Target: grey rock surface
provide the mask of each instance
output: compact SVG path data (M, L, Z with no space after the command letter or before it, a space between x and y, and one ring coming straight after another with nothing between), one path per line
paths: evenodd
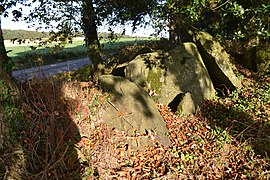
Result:
M237 70L235 66L230 62L230 58L228 54L223 48L218 41L214 40L214 38L209 34L205 32L196 32L194 35L194 41L195 41L203 60L205 65L216 88L220 88L221 86L227 89L234 90L235 90L242 87L241 81L238 79L235 73Z
M170 145L170 141L168 137L168 130L164 121L162 117L156 107L156 104L146 92L135 84L124 78L110 75L102 75L99 79L102 89L107 91L111 94L112 98L108 104L102 117L105 123L109 126L118 130L125 131L127 135L133 136L137 133L142 134L148 133L152 133L159 142L166 146ZM134 149L142 149L148 145L153 145L147 137L142 137L135 139L130 138L128 141L129 145Z
M202 100L215 98L215 90L206 68L195 44L191 43L184 43L183 46L179 46L166 53L161 51L145 54L138 56L128 64L125 70L126 78L142 87L147 91L154 91L156 95L152 98L158 103L169 105L174 101L179 103L174 105L176 108L181 101L181 99L176 100L179 94L190 93L193 105L191 106L197 107ZM193 107L189 109L193 111L184 113L190 114L195 112Z

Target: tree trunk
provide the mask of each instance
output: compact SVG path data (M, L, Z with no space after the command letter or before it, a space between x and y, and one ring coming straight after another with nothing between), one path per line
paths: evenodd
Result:
M6 74L5 69L4 67L6 62L8 58L4 43L3 32L2 33L1 22L1 14L0 16L0 79L3 79L4 75Z
M174 11L175 6L175 2L173 1L169 1L168 4L169 2L168 6L169 10L168 8L169 12L169 40L171 43L175 43L175 24L176 26Z
M100 45L98 37L96 21L96 16L94 7L93 2L93 0L83 0L82 9L82 17L83 29L85 37L85 44L88 49L88 54L90 58L92 63L91 76L94 82L97 76L96 74L99 73L99 65L102 61L100 49Z
M92 45L97 45L98 47L100 46L98 38L96 22L96 16L92 0L83 0L82 11L82 17L83 29L85 36L85 42L87 47L91 46Z
M12 75L12 67L8 65L9 63L10 58L7 55L7 53L4 42L3 33L1 26L1 13L0 16L0 80L2 80L6 82L9 87L10 88L16 93L13 93L18 95L14 95L14 98L17 98L19 94L18 90L15 84L14 83Z
M169 35L169 40L171 43L175 43L175 23L173 15L170 15L170 20Z

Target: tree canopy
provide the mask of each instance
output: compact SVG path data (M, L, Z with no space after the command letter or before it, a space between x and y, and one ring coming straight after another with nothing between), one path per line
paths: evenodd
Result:
M253 0L237 0L235 1L227 0L136 0L122 1L124 0L116 0L114 1L108 0L38 0L30 1L24 0L4 0L0 7L0 14L2 18L11 15L17 20L22 16L23 12L21 7L12 10L11 12L7 10L18 5L33 6L31 13L23 18L27 22L31 22L35 25L45 25L45 28L57 29L57 32L53 32L52 41L57 38L70 40L73 36L74 32L83 30L86 41L86 45L90 47L93 43L99 46L99 40L96 28L105 22L112 26L122 24L131 23L134 30L140 26L152 24L158 33L166 29L172 42L188 40L186 32L190 29L199 29L207 32L223 41L239 41L245 44L255 38L261 40L261 42L269 40L269 27L270 21L268 15L270 12L270 4L262 0L255 1ZM6 59L4 45L1 43L1 59ZM6 63L1 63L1 67Z
M7 54L4 43L3 32L1 26L1 19L2 17L6 17L10 14L9 13L7 10L19 3L23 3L23 1L19 0L4 0L0 5L0 79L1 79L7 74L11 73L10 59L7 55ZM12 13L15 19L18 19L21 15L21 11L15 10L13 10Z
M249 0L245 1L241 0L232 1L228 0L202 0L204 1L195 0L191 1L187 0L182 1L178 0L167 0L159 4L158 13L156 13L157 22L165 23L163 22L170 22L168 25L172 36L179 29L183 28L187 29L193 27L205 31L222 40L236 40L247 41L252 38L257 37L263 40L269 39L269 22L270 4L262 0L257 1Z

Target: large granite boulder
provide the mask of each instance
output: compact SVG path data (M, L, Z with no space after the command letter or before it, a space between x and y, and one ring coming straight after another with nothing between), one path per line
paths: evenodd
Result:
M224 88L224 90L226 89L235 90L242 87L241 81L237 78L234 72L235 71L237 71L236 67L230 62L230 58L229 56L223 48L218 41L214 40L214 38L209 34L205 32L196 32L193 34L194 40L195 44L196 43L205 65L208 70L210 76L215 87L219 89Z
M170 141L168 137L168 130L164 121L162 117L156 107L156 104L146 92L135 84L124 78L110 75L103 75L99 79L102 89L111 92L112 98L105 109L105 111L102 116L105 123L109 126L125 132L129 135L132 136L139 133L139 134L152 133L159 142L166 146L170 145ZM141 149L148 145L153 145L146 136L140 136L136 138L131 138L127 140L130 146L134 149Z
M138 56L125 67L125 77L143 88L148 92L152 92L154 100L158 103L169 105L174 111L179 110L183 114L193 114L201 101L207 99L212 99L215 95L215 91L208 73L195 44L191 43L184 43L183 46L179 46L166 53L161 51L140 55ZM183 104L189 104L190 108L186 108ZM190 102L180 103L183 99ZM188 98L184 98L186 93L189 93ZM181 107L178 107L179 103Z

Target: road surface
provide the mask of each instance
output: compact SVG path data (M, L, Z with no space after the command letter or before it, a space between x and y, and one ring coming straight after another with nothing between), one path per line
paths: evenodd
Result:
M92 62L88 59L90 58L81 58L83 59L71 60L64 62L49 65L39 66L41 67L36 67L25 69L13 71L12 73L15 78L19 80L29 80L35 78L42 78L49 77L56 74L66 72L71 71L84 66L84 65L88 65Z

